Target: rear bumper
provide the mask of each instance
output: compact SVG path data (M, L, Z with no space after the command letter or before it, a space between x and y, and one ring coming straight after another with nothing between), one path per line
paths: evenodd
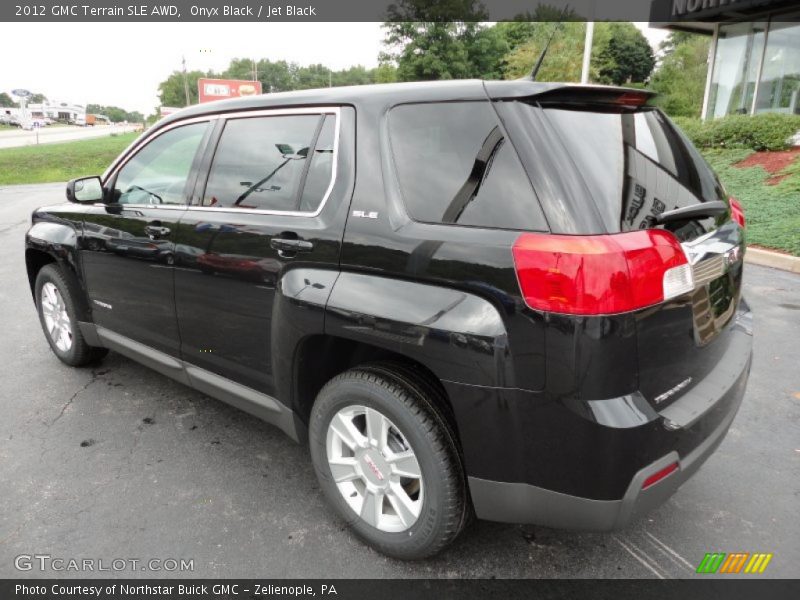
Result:
M619 500L597 500L560 493L528 484L493 481L472 477L468 478L472 498L478 518L495 521L518 523L531 523L558 528L602 531L620 528L663 503L709 458L723 440L736 414L734 409L712 435L686 456L680 457L675 450L639 471L633 477L623 498ZM645 490L641 487L647 478L675 462L679 463L679 469ZM736 410L740 403L745 387L741 385L731 393L737 393Z
M469 461L476 454L462 434L469 486L477 518L502 522L538 524L558 528L601 531L621 528L664 502L699 469L722 442L734 419L743 398L751 364L752 334L747 311L742 326L737 326L736 339L718 368L686 395L684 406L702 407L702 411L683 412L675 405L658 413L653 412L646 424L633 427L629 424L616 427L597 419L588 426L584 417L555 421L551 427L526 427L541 418L553 413L552 404L543 399L538 411L533 397L520 400L519 391L506 397L506 405L514 407L516 427L526 429L508 433L506 442L517 446L528 465L517 463L515 472L504 467L511 459L502 462L501 477L491 477L491 461ZM645 490L642 485L648 477L677 462L679 468ZM616 493L604 483L621 478L624 483ZM485 437L478 444L484 457L492 446ZM538 435L548 435L549 443L537 444L531 439ZM577 481L586 482L577 494L562 487L578 487ZM533 411L534 419L525 418L525 411ZM554 475L559 468L565 472L561 477ZM573 446L578 446L583 453L575 453ZM679 425L676 417L684 418Z

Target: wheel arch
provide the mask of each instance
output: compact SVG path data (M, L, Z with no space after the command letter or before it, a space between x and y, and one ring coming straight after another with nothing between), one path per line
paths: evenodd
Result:
M75 292L75 302L78 320L85 322L92 322L92 315L87 293L80 276L77 261L77 249L75 245L69 245L56 241L32 237L31 234L36 226L28 234L26 241L25 260L30 289L34 302L36 297L35 283L38 275L42 268L50 264L57 265L70 286Z
M355 367L380 364L382 368L391 369L396 365L397 375L412 377L431 386L436 392L430 401L434 403L458 435L452 403L442 382L429 367L412 357L385 348L346 338L327 334L307 336L301 341L296 350L293 362L293 409L304 425L308 425L310 413L317 395L324 385L337 375Z

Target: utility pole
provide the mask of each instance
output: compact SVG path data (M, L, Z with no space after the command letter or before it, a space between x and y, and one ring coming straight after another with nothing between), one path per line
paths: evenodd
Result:
M185 55L182 58L182 66L183 78L185 97L185 106L189 107L190 103L190 99L188 81L186 67Z
M581 84L587 84L589 80L589 75L592 47L593 41L594 21L587 21L585 43L582 68L581 79Z
M257 82L258 78L258 70L257 63L255 59L252 59L252 80Z

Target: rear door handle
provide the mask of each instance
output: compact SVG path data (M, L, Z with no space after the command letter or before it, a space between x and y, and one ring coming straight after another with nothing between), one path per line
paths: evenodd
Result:
M270 242L271 247L281 252L288 252L292 253L301 252L307 252L313 250L313 243L305 240L286 238L272 238Z

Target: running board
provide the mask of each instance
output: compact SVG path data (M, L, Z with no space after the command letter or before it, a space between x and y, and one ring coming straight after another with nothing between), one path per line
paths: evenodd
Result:
M80 331L89 344L108 348L175 380L181 383L246 412L266 422L276 426L294 440L298 442L305 439L305 429L301 425L294 412L276 399L270 396L174 357L100 326L91 323L79 322Z

